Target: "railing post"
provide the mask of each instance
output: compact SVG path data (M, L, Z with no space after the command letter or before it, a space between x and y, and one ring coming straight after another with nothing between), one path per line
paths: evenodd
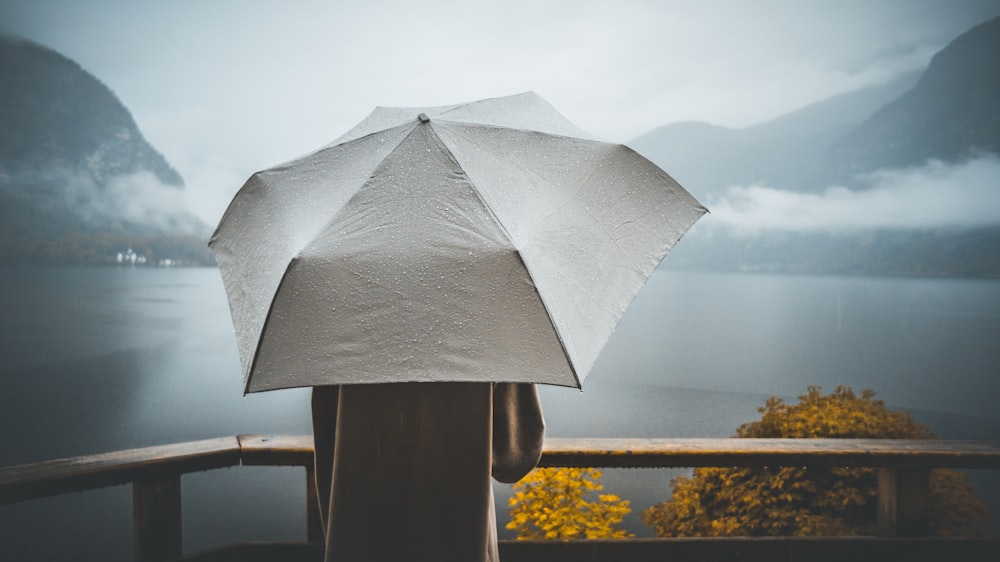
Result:
M180 558L182 551L182 521L180 475L175 475L153 480L142 480L133 482L133 560L137 562L159 562Z
M325 535L322 523L314 468L311 466L306 466L306 487L307 521L307 541L311 543L323 543Z
M929 535L929 521L930 469L912 469L880 468L878 484L878 530L880 536L891 537L922 537Z

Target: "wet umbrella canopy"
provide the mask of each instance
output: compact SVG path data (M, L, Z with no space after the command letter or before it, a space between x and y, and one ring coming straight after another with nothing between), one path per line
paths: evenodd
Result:
M379 108L340 139L301 159L254 174L235 196L211 240L230 302L247 392L316 385L424 381L530 382L579 387L631 300L674 244L706 209L662 170L627 147L599 141L576 128L537 95L530 93L434 108Z

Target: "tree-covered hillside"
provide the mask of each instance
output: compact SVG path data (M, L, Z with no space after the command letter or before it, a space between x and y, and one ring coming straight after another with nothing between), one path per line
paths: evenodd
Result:
M0 165L0 263L114 263L117 253L131 248L153 263L166 259L191 263L211 263L205 245L209 228L182 207L184 183L179 173L144 139L130 112L108 87L71 60L47 48L12 36L0 36Z

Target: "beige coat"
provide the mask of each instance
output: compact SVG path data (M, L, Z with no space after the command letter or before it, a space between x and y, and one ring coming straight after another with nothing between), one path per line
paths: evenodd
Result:
M536 465L541 453L544 424L535 385L499 383L404 383L392 384L314 387L312 400L317 487L326 535L326 561L415 562L477 562L498 560L491 475L503 482L516 482Z

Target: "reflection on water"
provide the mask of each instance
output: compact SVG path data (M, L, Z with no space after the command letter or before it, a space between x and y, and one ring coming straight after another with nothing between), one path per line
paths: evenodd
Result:
M892 406L912 409L946 438L997 438L999 417L993 403L1000 387L1000 284L990 281L886 279L702 274L659 272L640 295L594 367L583 392L561 388L541 389L550 436L729 436L740 423L757 418L756 409L770 393L793 398L812 384L874 389ZM221 279L215 269L6 269L0 277L0 349L2 353L0 407L0 464L244 433L309 433L308 390L288 390L242 397L240 368ZM292 469L240 469L185 476L185 537L187 550L255 538L298 540L304 531L303 474ZM0 543L32 560L129 558L129 491L122 487L0 508ZM646 471L605 478L608 488L634 499L659 478L656 502L665 498L666 475ZM35 535L65 528L66 539L55 545ZM633 500L636 513L652 502ZM635 516L628 527L643 534ZM498 487L500 503L509 489Z

